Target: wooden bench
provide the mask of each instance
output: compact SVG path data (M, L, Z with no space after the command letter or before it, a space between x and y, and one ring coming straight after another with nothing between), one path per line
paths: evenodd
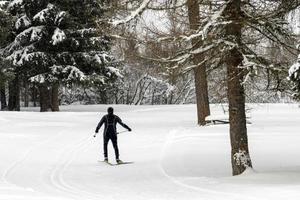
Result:
M229 124L229 116L227 115L209 115L211 116L207 116L205 119L207 123L220 124ZM249 118L250 117L245 117L247 118L246 121L247 124L251 124L252 123L248 120Z

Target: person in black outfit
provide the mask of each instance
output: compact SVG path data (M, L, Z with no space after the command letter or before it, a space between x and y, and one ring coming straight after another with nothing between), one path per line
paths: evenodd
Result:
M109 107L107 110L108 114L103 116L99 123L98 122L97 129L96 127L94 138L103 124L104 124L103 140L104 154L104 161L107 162L108 162L108 153L107 148L109 140L111 140L115 151L115 154L117 163L121 163L122 162L119 158L119 151L117 141L117 133L116 124L118 123L129 131L131 131L131 127L130 129L126 124L125 125L119 117L113 114L113 110L114 111L112 107Z

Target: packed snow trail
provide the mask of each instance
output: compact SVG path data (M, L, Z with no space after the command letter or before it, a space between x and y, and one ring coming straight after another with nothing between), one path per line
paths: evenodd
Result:
M248 126L251 155L256 171L237 177L231 177L228 125L221 125L202 127L196 127L195 122L196 114L194 105L169 106L114 106L116 114L120 116L125 123L132 127L133 132L120 134L118 138L121 159L125 161L135 161L130 165L111 166L97 161L103 159L101 129L96 139L93 136L95 128L101 117L105 112L107 106L71 106L61 108L65 112L53 113L25 112L0 112L0 144L3 149L0 153L1 165L0 199L7 200L56 199L60 200L131 199L231 199L244 199L248 200L265 199L298 199L300 195L300 160L294 160L300 156L299 146L300 142L299 128L300 112L296 105L280 105L253 106L252 119L253 125ZM110 142L109 147L109 161L114 162L114 152ZM213 106L213 112L217 113L222 110L217 106ZM286 147L281 150L280 146Z

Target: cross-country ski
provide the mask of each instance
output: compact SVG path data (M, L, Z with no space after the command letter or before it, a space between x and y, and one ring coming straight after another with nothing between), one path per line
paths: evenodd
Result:
M112 166L124 165L128 164L132 164L135 162L131 162L125 161L127 162L121 161L122 162L113 163L109 161L103 160L105 161L99 161L99 162Z

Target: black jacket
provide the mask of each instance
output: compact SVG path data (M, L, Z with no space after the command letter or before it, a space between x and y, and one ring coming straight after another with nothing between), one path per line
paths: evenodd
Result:
M113 114L106 114L108 115L104 115L98 124L96 129L96 133L98 133L99 130L103 124L105 125L104 130L104 134L108 134L107 133L111 134L115 134L117 133L116 124L118 123L125 128L129 130L131 130L126 124L122 123L122 120L117 116Z

